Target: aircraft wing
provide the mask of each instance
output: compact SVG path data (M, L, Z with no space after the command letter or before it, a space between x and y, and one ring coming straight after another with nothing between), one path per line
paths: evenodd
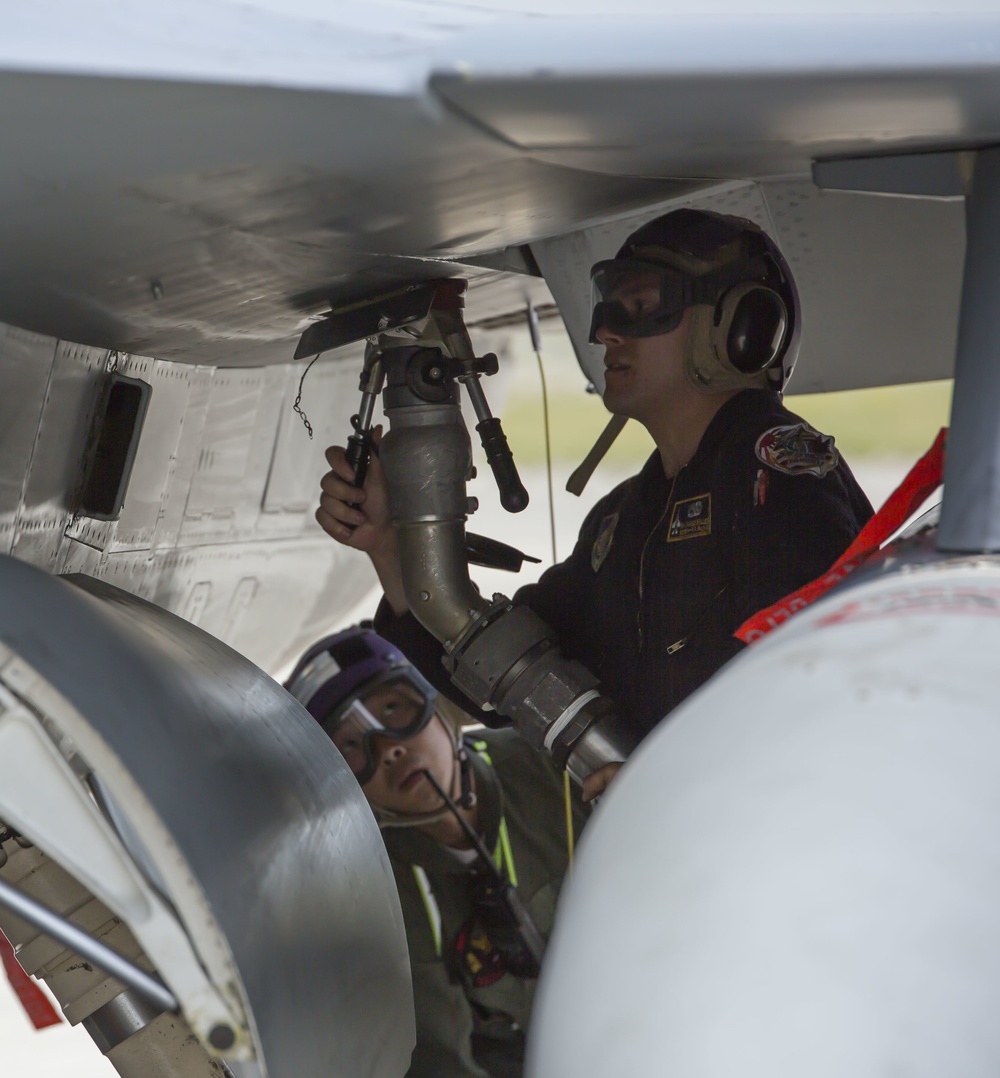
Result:
M53 336L178 361L245 366L283 361L302 326L329 305L377 293L404 282L457 273L473 277L471 320L493 321L522 307L525 284L498 271L525 267L525 245L538 255L593 380L601 376L582 339L580 313L588 302L585 264L618 240L630 214L651 215L667 203L709 205L759 218L776 233L802 286L806 328L798 391L943 377L950 373L963 238L958 186L907 199L819 190L811 179L814 161L979 147L995 138L1000 20L995 14L847 16L833 11L753 16L711 7L704 14L656 14L644 3L599 19L580 17L553 0L532 18L522 5L381 2L362 8L191 3L161 16L125 0L97 12L52 0L8 16L0 44L0 98L7 148L0 171L0 319Z

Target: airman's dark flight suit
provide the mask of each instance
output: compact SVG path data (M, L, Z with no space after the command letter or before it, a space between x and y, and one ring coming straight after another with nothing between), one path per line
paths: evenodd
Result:
M710 423L691 462L668 479L655 452L640 473L613 489L587 516L572 555L515 594L516 603L526 603L557 631L564 653L580 661L601 679L603 690L616 702L619 719L643 735L744 646L731 635L748 617L825 572L854 539L873 509L832 442L785 408L778 393L763 389L743 391L725 403ZM393 641L449 695L456 695L440 665L440 645L409 615L396 619L384 601L375 620L379 632ZM495 714L480 712L484 722L496 721Z

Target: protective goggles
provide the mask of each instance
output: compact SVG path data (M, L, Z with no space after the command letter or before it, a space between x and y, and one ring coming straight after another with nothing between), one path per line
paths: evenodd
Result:
M413 669L381 678L375 685L367 684L362 692L322 725L362 786L375 774L379 753L373 741L376 737L403 740L414 737L425 728L433 714L437 692Z
M742 261L698 277L694 277L668 265L641 258L620 258L598 262L591 271L593 312L589 338L591 343L598 344L597 332L602 328L622 337L650 337L672 332L680 323L685 309L697 303L714 303L722 290L749 278L750 271L759 268Z

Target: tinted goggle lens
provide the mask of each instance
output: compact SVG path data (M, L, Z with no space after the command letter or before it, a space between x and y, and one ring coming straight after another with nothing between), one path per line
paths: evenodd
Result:
M599 343L597 331L603 327L620 336L633 337L653 336L669 332L679 325L685 309L695 301L695 283L692 278L670 267L638 259L615 259L596 264L592 271L592 290L593 314L590 335L590 343Z
M359 781L364 785L374 772L377 757L373 740L377 736L403 740L414 736L424 728L434 712L435 691L417 686L406 675L386 680L351 702L325 729Z

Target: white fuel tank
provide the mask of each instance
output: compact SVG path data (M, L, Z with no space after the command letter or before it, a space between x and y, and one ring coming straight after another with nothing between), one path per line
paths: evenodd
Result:
M994 559L962 559L911 566L837 591L740 656L649 737L616 780L588 827L571 885L564 894L533 1020L529 1073L534 1078L651 1078L798 1078L993 1077L1000 1071L1000 667L1000 563Z

